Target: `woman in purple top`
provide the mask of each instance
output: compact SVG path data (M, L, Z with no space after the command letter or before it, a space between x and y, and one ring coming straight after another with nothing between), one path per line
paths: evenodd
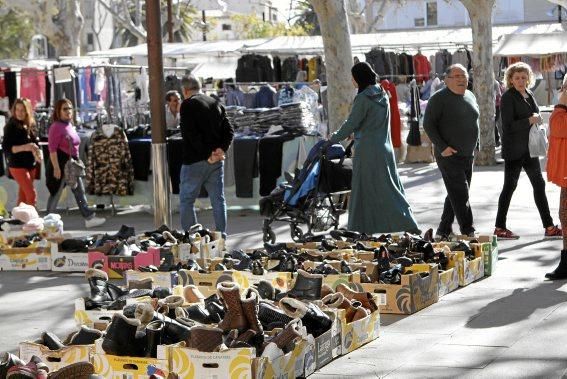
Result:
M50 194L47 205L47 209L50 213L56 211L59 200L63 189L66 184L63 175L63 169L70 156L77 159L79 152L80 139L72 123L73 113L73 107L71 101L67 99L61 99L56 102L53 114L53 122L49 128L48 141L50 160L51 164L46 169L47 183ZM96 217L95 213L89 209L82 180L79 176L76 188L70 189L73 193L80 211L85 220L86 229L102 225L106 220L103 218Z

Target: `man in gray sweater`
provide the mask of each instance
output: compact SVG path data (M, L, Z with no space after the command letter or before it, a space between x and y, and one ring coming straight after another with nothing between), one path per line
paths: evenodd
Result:
M429 99L424 118L424 128L434 146L435 157L447 191L443 212L439 226L435 237L445 238L452 234L452 225L456 216L462 234L474 236L475 231L472 212L469 200L469 189L471 181L474 158L474 151L478 144L479 136L479 109L474 95L471 91L467 90L468 76L466 69L460 64L453 64L446 70L445 80L447 87L437 92Z

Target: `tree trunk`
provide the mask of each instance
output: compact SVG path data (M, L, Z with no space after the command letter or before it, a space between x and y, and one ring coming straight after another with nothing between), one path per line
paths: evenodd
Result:
M318 18L324 46L326 73L328 85L328 109L329 113L328 127L330 133L336 131L348 116L353 98L353 89L350 70L353 64L352 52L346 8L344 0L310 0Z
M80 42L81 31L83 27L84 21L80 8L79 0L73 0L71 1L63 1L64 5L60 8L60 12L56 22L61 32L56 35L55 39L57 43L59 55L68 56L79 56L80 54L81 40Z
M495 164L495 138L494 134L495 124L494 118L495 112L494 75L492 49L492 11L495 0L486 0L482 1L468 0L461 0L468 12L471 22L473 42L472 56L473 78L473 88L480 110L480 151L476 158L477 165L491 165Z

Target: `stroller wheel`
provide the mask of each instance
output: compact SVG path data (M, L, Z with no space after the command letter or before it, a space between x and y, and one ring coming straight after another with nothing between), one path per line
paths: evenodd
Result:
M263 242L265 243L269 243L274 244L276 241L276 236L272 229L270 228L268 229L264 229L263 234Z
M295 242L302 242L304 237L304 234L302 230L299 226L295 224L291 224L290 227L290 231L292 239Z

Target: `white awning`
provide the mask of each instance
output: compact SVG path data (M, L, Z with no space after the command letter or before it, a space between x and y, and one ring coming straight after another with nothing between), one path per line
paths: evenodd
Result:
M539 34L515 34L503 35L494 50L493 54L497 56L523 56L521 55L536 56L560 53L567 53L567 32L555 32L557 33Z
M212 77L215 79L223 79L234 78L236 73L237 65L237 57L226 57L222 58L217 59L199 63L192 71L191 69L191 74L199 78L207 78Z

